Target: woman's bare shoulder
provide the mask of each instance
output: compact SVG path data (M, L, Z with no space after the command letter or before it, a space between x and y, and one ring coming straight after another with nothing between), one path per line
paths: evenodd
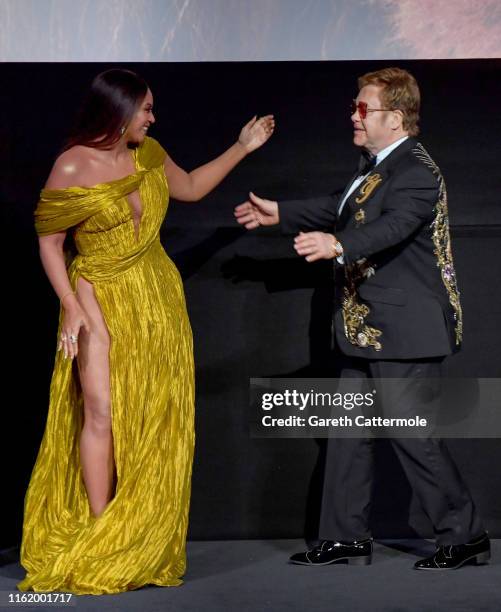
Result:
M88 170L90 164L92 152L88 147L77 145L65 151L56 159L48 178L45 187L47 189L62 189L80 185L82 178Z

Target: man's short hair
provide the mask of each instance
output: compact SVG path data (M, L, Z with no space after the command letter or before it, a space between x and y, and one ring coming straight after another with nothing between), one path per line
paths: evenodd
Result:
M410 136L416 136L419 132L419 128L417 124L419 119L420 99L420 93L418 85L415 78L406 70L395 67L390 67L365 74L358 79L359 90L368 85L375 85L381 87L380 98L383 107L393 110L400 110L403 114L403 129L407 131Z

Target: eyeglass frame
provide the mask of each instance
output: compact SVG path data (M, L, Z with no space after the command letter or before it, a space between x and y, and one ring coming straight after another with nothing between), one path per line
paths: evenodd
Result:
M386 108L378 109L369 109L367 103L361 101L357 102L354 98L351 104L351 115L358 111L361 119L366 119L368 112L389 111L397 111L401 109L384 109ZM362 111L361 109L361 104L363 109L364 105L366 110Z

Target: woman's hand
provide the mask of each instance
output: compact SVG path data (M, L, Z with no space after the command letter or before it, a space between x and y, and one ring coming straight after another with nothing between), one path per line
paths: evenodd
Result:
M277 202L261 198L250 192L249 195L249 200L237 206L234 211L235 218L239 224L243 225L247 229L254 229L260 226L271 226L279 223L279 211Z
M244 148L247 153L249 153L255 150L264 144L271 136L274 130L275 124L273 115L267 115L258 119L255 115L242 129L239 136L238 141Z
M84 327L87 332L90 332L90 322L88 317L75 296L71 296L71 300L69 296L66 302L63 306L64 311L60 338L57 349L58 351L64 349L64 357L72 359L78 355L78 338L81 327Z
M332 259L340 255L343 252L336 252L335 247L338 243L335 237L331 234L316 231L314 232L300 232L298 236L294 239L294 247L299 256L305 256L306 262L311 262L323 259Z

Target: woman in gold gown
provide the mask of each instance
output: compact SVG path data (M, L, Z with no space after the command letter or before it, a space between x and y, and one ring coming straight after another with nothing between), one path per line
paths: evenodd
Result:
M67 591L79 594L116 593L150 584L170 586L179 585L186 566L185 551L194 438L194 393L191 333L180 275L160 244L159 231L167 210L169 194L179 200L196 201L211 191L246 154L262 145L274 131L273 117L254 118L243 128L236 143L216 159L188 174L177 166L157 142L145 134L154 121L152 95L143 79L128 70L110 70L96 77L66 149L56 161L34 215L43 266L61 302L56 360L52 379L47 424L26 496L21 561L28 574L18 586L20 590ZM66 269L63 244L67 231L71 231L78 254Z

